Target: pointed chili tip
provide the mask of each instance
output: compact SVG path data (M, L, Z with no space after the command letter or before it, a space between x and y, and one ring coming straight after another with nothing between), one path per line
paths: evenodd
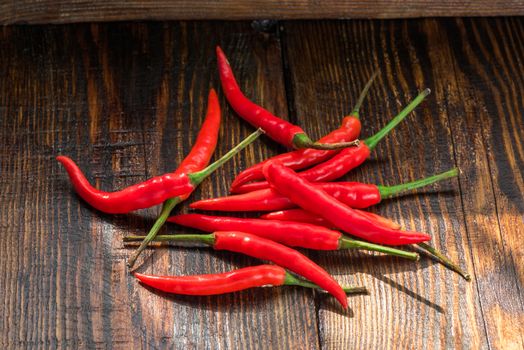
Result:
M219 45L217 45L216 48L216 55L217 55L219 59L224 59L227 64L229 65L229 62L226 57L225 54Z
M140 281L142 282L145 276L146 275L136 272L131 272L132 275Z

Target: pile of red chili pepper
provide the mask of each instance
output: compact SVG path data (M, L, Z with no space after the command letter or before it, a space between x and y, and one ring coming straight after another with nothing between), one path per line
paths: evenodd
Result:
M374 135L360 140L361 124L359 118L360 107L377 74L373 75L362 91L352 112L342 119L340 127L316 141L312 141L301 128L282 119L249 100L240 90L225 54L217 47L217 62L223 94L235 112L258 130L212 164L208 165L217 144L221 117L219 102L214 89L209 92L206 116L191 152L176 170L114 192L105 192L92 187L79 168L70 158L61 155L56 159L63 164L78 195L91 206L105 213L125 213L162 204L162 210L147 236L124 236L124 242L141 242L128 261L129 267L133 267L141 252L153 241L168 242L192 242L247 255L273 264L248 267L224 273L192 276L158 276L133 273L141 283L168 293L195 295L223 294L254 287L294 285L326 291L335 297L343 307L347 308L346 293L359 293L367 291L364 287L342 287L328 272L295 249L295 247L318 250L361 249L416 260L420 259L418 252L424 252L469 280L469 275L427 243L432 238L426 233L406 230L392 220L364 210L382 201L458 175L457 169L407 183L389 186L351 182L333 182L366 161L380 141L415 109L429 93L429 89L424 90L381 130ZM228 216L212 216L195 213L169 217L176 205L188 198L196 187L219 167L263 133L284 146L294 150L270 158L241 171L231 184L231 191L234 195L197 201L190 204L192 209L228 212L266 212L259 218L251 219ZM166 221L209 233L156 235ZM417 249L404 250L400 248L418 245Z

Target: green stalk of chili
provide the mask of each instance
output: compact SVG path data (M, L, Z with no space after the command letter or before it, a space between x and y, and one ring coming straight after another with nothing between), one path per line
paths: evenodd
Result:
M218 98L214 89L211 89L208 98L208 105L206 115L203 123L196 140L191 150L174 173L176 175L195 172L201 170L207 166L215 150L219 133L221 117L221 112ZM176 205L188 198L191 192L166 200L163 204L161 212L151 229L144 239L142 243L128 260L128 266L132 268L140 254L157 234Z

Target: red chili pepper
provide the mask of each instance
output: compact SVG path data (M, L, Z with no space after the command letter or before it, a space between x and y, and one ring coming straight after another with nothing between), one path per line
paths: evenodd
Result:
M201 170L207 166L215 150L219 134L221 115L219 101L214 89L211 89L208 96L208 105L205 119L200 130L196 140L190 152L183 160L178 168L174 173L175 175L195 172ZM172 210L176 207L177 204L187 199L192 191L174 198L170 198L163 203L162 211L141 244L128 260L128 266L132 267L141 253L154 238L167 219Z
M302 209L290 209L288 210L276 211L261 216L260 218L268 220L277 220L299 222L313 224L329 228L335 226L321 216L309 212ZM367 217L371 220L375 220L380 225L396 230L402 228L399 224L379 215L356 209L354 210Z
M262 171L264 164L270 161L279 161L284 165L295 170L303 169L319 163L328 159L335 155L339 151L326 151L310 149L302 149L277 155L246 169L237 175L231 186L231 192L235 192L236 188L246 183L251 181L264 179ZM322 138L317 142L326 143L334 143L351 141L358 138L361 130L361 124L359 120L359 112L361 105L365 98L373 81L379 73L375 72L365 86L360 95L355 106L349 116L344 117L340 127Z
M343 203L332 197L324 191L315 187L313 184L302 178L292 170L277 163L268 163L264 168L264 174L266 178L277 191L286 196L299 206L306 210L323 217L340 229L355 236L378 244L395 245L400 245L416 243L430 240L430 236L423 233L395 230L383 226L356 211Z
M170 173L155 177L141 183L133 185L122 190L114 192L105 192L97 189L90 185L90 184L76 164L70 158L63 156L58 156L57 160L63 164L78 195L92 206L101 211L108 213L127 213L134 210L146 208L159 204L170 198L186 195L194 190L194 188L225 162L242 149L254 141L263 131L257 130L238 145L221 158L209 166L199 172L178 174Z
M218 67L221 82L224 93L229 103L237 114L252 125L263 129L270 138L279 143L289 148L301 149L304 148L311 148L323 150L333 150L358 145L358 140L349 142L333 143L326 144L312 141L309 137L300 127L290 123L274 115L265 109L246 98L240 89L236 81L229 63L221 48L217 46L216 50Z
M427 89L422 92L406 107L383 128L379 132L363 141L356 147L344 149L330 159L312 168L300 173L300 176L309 181L314 182L327 182L338 178L346 174L346 173L362 164L369 156L371 151L376 147L378 143L412 111L419 105L431 91ZM266 180L261 182L249 183L235 188L233 193L244 193L270 187Z
M392 248L357 240L344 236L339 232L324 227L308 224L289 221L273 221L258 219L251 219L230 217L210 216L199 214L187 214L169 217L168 221L174 223L208 232L223 231L241 231L278 242L293 247L298 247L319 250L364 249L402 257L414 260L419 259L415 254Z
M269 220L281 220L286 222L290 221L308 223L317 225L329 228L335 226L329 222L329 221L322 217L304 210L302 209L292 209L288 210L274 212L261 216L261 218ZM470 275L450 259L439 251L425 243L418 243L418 246L428 253L439 262L450 269L458 273L468 281L471 279ZM367 214L370 220L377 220L378 223L386 227L393 229L400 229L399 225L385 218L372 213L362 212Z
M320 289L317 285L294 276L281 267L274 265L260 265L235 270L223 273L186 276L162 276L134 273L134 276L142 283L149 286L164 292L177 294L202 296L209 295L217 295L239 291L255 287L261 287L289 285L305 287L307 288ZM368 290L364 287L343 287L344 293L366 293Z
M242 232L228 231L230 232L216 232L204 235L200 234L187 234L171 236L170 241L202 243L211 246L216 250L226 250L244 254L258 259L270 261L280 266L284 267L297 274L304 277L327 291L335 297L346 310L347 308L347 302L345 292L341 287L325 270L305 256L293 249L268 239Z
M220 127L221 117L221 113L219 101L216 93L214 89L211 89L208 96L208 105L205 118L194 144L189 154L184 159L174 173L176 174L185 173L192 173L201 170L207 166L215 150L217 144Z
M350 207L362 209L380 203L382 199L395 197L403 194L411 190L419 188L446 179L457 176L459 171L455 168L446 172L411 182L392 186L386 186L360 183L358 182L329 182L315 183L314 186L323 190L332 196ZM191 203L190 207L194 209L222 211L271 211L288 209L296 207L293 202L273 189L268 188L242 194L202 200Z

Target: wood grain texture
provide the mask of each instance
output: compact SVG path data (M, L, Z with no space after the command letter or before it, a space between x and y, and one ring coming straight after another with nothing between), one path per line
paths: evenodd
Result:
M10 1L3 0L0 4L0 24L31 23L62 23L137 20L217 20L266 19L331 19L354 18L400 18L466 16L512 16L524 14L524 2L520 0L486 0L468 1L446 0L437 1L427 0L392 1L386 0L373 1L369 0L358 1L328 0L323 1L305 0L282 1L274 0L231 0L209 1L168 0L154 1L132 0L104 1L100 0L82 1L70 1L32 0Z
M135 215L119 216L101 215L84 204L72 191L62 169L53 158L59 154L71 155L101 189L119 188L172 169L189 150L205 114L207 96L210 86L218 87L214 51L215 45L220 44L228 52L246 91L257 100L285 116L286 108L279 44L273 35L253 31L247 23L181 24L84 25L79 27L31 27L2 29L2 41L7 43L0 59L7 84L2 85L2 199L2 221L5 226L2 242L0 284L6 287L1 310L6 317L1 325L2 348L33 346L52 347L181 348L230 349L241 343L248 348L272 347L277 349L318 348L316 316L311 293L296 288L260 289L220 297L184 298L155 293L138 285L125 266L130 251L122 247L122 235L131 233L142 234L151 224L156 210L147 210ZM255 260L232 254L211 252L205 249L158 249L153 256L144 253L142 271L166 274L193 274L218 272L255 264ZM250 148L202 185L204 195L224 193L234 170L245 166L245 160L266 157L268 150L279 150L266 140ZM251 128L231 114L223 100L224 116L217 155L223 154L251 132ZM289 338L289 332L303 335Z
M0 313L0 348L81 348L280 349L445 348L516 349L524 347L523 251L519 239L524 233L523 131L524 25L522 18L495 19L436 19L389 21L322 21L284 22L270 26L241 22L115 23L68 26L5 27L1 29L0 74L4 83L0 85L0 222L3 228L0 243ZM462 175L421 193L387 201L371 210L392 217L407 227L431 232L436 246L471 271L475 279L469 284L426 257L417 263L356 252L305 252L343 283L368 285L372 295L349 297L351 312L343 316L331 298L298 288L266 288L217 297L190 298L157 293L137 284L124 264L132 250L122 247L122 235L145 233L158 211L156 207L129 215L102 215L91 209L73 193L63 169L53 160L58 153L72 156L97 186L105 190L122 187L175 168L190 148L204 116L209 87L219 87L213 48L219 43L226 52L247 96L278 114L299 124L316 138L336 127L344 114L348 113L366 80L377 67L381 73L361 111L364 137L376 132L420 90L428 86L434 93L375 149L369 162L345 178L393 185L459 166ZM140 271L164 274L189 274L217 272L258 263L252 258L209 250L161 247L147 250L139 261ZM228 184L238 170L283 150L265 137L229 162L195 192L193 199L227 194ZM221 155L253 130L228 107L218 88L224 114L217 155ZM171 224L163 232L189 232ZM187 212L187 203L176 210Z

